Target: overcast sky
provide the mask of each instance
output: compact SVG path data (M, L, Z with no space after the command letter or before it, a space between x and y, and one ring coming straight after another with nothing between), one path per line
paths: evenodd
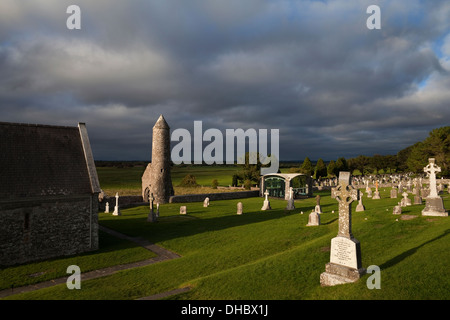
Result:
M335 160L339 157L351 158L359 155L392 154L427 137L429 130L450 124L450 0L360 1L188 0L69 0L0 0L0 121L76 126L78 122L86 122L95 160L150 160L152 127L162 113L172 130L179 128L192 129L195 120L203 120L203 129L280 129L280 160L311 159ZM67 6L77 4L81 10L81 30L70 30L66 28ZM381 30L370 30L366 27L367 7L374 4L381 8Z

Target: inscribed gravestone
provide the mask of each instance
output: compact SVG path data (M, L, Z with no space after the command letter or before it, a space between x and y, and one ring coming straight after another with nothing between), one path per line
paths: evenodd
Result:
M309 216L308 221L308 222L307 226L316 226L320 225L320 214L314 210L313 209Z
M365 208L362 202L362 195L361 197L360 195L358 204L355 210L357 212L361 212L365 211Z
M361 257L360 243L353 235L351 229L351 203L358 198L358 190L353 188L350 183L350 172L340 172L339 179L339 185L335 191L335 195L336 199L339 203L339 226L338 235L331 240L330 262L326 264L325 272L320 275L320 282L322 286L332 286L357 281L366 271L362 268Z
M436 183L436 173L441 172L441 168L435 164L435 159L430 157L429 163L424 169L425 173L429 174L429 193L426 199L426 203L425 207L422 211L422 215L427 216L448 216L448 212L445 210L442 198L438 194Z
M243 206L242 202L238 202L237 207L237 215L242 215L243 211Z
M293 193L293 189L291 186L289 189L289 198L287 202L287 208L286 206L285 210L294 210L295 208Z

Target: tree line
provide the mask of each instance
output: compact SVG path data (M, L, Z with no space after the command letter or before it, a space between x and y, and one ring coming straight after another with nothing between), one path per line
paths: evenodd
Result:
M428 163L428 158L435 158L437 165L441 167L441 177L450 177L450 126L445 126L431 131L426 139L399 151L396 155L383 155L377 154L370 156L360 155L356 157L348 159L341 157L335 161L331 160L326 165L323 159L318 159L314 166L309 157L306 157L300 167L291 168L289 172L297 172L307 174L316 179L334 177L338 176L340 171L349 171L355 175L360 174L365 175L369 174L388 173L401 173L406 172L423 173L423 169Z

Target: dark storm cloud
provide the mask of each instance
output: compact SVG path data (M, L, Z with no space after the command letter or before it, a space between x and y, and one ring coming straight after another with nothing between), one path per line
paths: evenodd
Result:
M87 123L95 158L100 159L149 159L151 129L159 114L163 114L171 127L192 129L194 120L202 120L206 128L275 128L280 129L281 159L353 157L359 154L393 153L424 138L431 129L447 124L450 114L448 89L450 84L450 30L449 26L450 6L447 1L269 1L257 0L235 1L76 1L82 11L82 30L70 31L65 27L67 1L37 1L29 2L4 0L0 5L0 105L3 121L73 125L79 120ZM382 30L366 29L366 7L378 3L382 13Z

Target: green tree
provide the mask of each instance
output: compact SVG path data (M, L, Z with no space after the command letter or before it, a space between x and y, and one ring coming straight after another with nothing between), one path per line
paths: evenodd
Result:
M395 155L389 155L385 156L385 173L388 169L391 174L395 168L396 170L397 164L397 156Z
M334 161L332 160L331 160L328 165L327 168L327 173L328 177L335 177L336 175L336 166Z
M441 175L446 176L450 175L450 126L446 126L432 130L427 138L423 141L423 145L421 147L423 153L422 156L427 161L422 161L422 163L428 164L428 158L436 158L436 164L441 167Z
M319 159L318 160L315 169L315 178L318 179L322 178L327 176L327 168L323 160L321 158Z
M306 157L302 164L301 168L300 169L301 173L305 174L309 176L311 176L314 174L314 170L311 162L309 158L307 157Z
M236 187L238 184L238 174L233 174L232 179L232 184L230 184L234 187Z
M355 170L357 169L357 165L356 158L351 158L347 160L348 169L353 176L354 169Z
M356 164L356 168L360 171L362 175L364 175L366 169L370 163L370 158L366 156L362 155L359 155L355 160Z
M217 179L213 179L211 185L211 186L213 189L217 189L217 188L219 184Z
M199 186L196 181L196 177L194 176L195 175L189 174L185 176L179 185L181 187L197 187Z
M340 171L348 171L348 167L346 159L343 157L339 157L341 158L338 158L335 164L336 165L336 169L335 172L336 176L338 175Z
M254 183L259 184L260 180L260 175L261 163L259 160L260 158L258 154L254 155L250 155L249 152L246 152L245 157L244 164L240 164L241 169L238 173L237 175L238 179L241 183L245 183L247 180Z
M379 170L383 168L383 156L378 154L375 154L370 160L371 167L372 166L375 170L376 171L375 173L377 174Z
M396 170L400 172L404 172L408 170L408 166L407 161L414 147L414 145L413 145L401 150L397 153L397 165Z
M427 165L429 155L426 150L423 142L416 142L418 143L414 144L408 157L406 161L407 166L408 170L415 173L419 173L423 172L423 168Z

